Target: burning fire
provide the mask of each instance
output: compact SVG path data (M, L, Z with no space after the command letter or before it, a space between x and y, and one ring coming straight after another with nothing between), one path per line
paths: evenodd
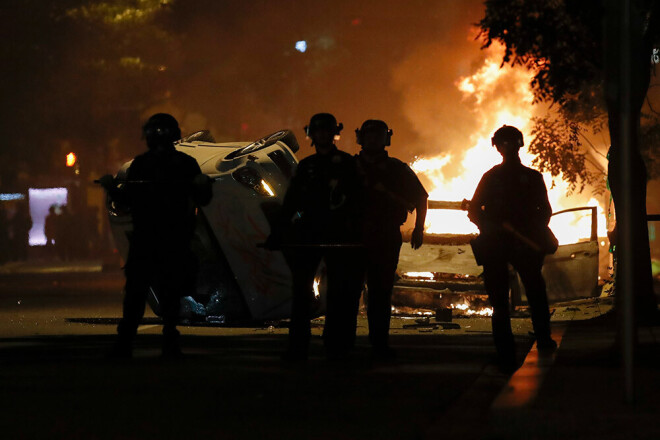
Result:
M529 85L532 74L520 68L500 67L501 47L493 51L478 71L470 76L462 77L454 84L462 92L464 100L472 102L475 116L482 124L471 138L472 146L458 157L450 153L443 153L437 156L417 158L411 165L414 171L426 177L432 184L429 192L431 200L459 201L471 198L482 175L495 165L501 162L501 156L491 144L491 137L495 130L505 124L519 127L527 140L531 139L531 119L536 109L533 104L533 95ZM568 185L561 177L553 180L549 173L545 173L544 178L548 191L549 200L554 212L579 206L598 206L598 236L606 237L605 212L594 197L586 203L566 196ZM426 229L427 233L441 233L464 234L478 233L476 226L469 221L465 211L432 209L427 214ZM582 211L553 217L550 226L561 244L573 243L590 236L590 211ZM534 157L523 148L520 152L523 165L530 166ZM507 89L507 95L495 94L498 87ZM450 174L456 177L446 177Z
M403 274L404 277L409 278L418 279L422 281L432 281L436 278L432 272L407 272Z
M452 305L452 309L457 310L461 310L467 316L471 316L475 315L480 316L492 316L494 310L490 307L486 307L479 309L471 309L468 304L455 304L457 305Z
M320 279L319 277L315 277L313 283L313 290L315 298L318 299L320 298L320 289L319 291L320 283Z

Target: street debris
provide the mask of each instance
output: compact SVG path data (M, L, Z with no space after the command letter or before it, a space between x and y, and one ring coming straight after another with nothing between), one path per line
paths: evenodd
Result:
M431 329L432 330L438 330L441 326L443 330L452 329L460 329L461 327L460 325L455 323L449 322L438 322L432 323L429 321L425 322L420 322L413 324L405 324L401 327L404 329L410 329L427 330Z
M180 308L180 317L183 319L197 319L202 318L206 316L206 309L203 304L196 302L191 296L181 297Z

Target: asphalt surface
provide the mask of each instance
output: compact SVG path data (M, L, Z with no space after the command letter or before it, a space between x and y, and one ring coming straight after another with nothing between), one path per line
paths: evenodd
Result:
M310 359L306 364L286 364L278 357L285 346L287 330L281 323L266 323L242 328L182 326L182 345L187 356L183 360L167 361L160 359L160 325L149 311L144 325L140 327L133 360L107 360L105 356L112 344L115 328L120 313L123 281L121 272L84 272L78 273L17 273L0 275L0 387L2 391L0 429L4 438L165 438L310 439L414 439L423 437L440 420L446 421L452 410L478 382L480 392L470 401L476 413L489 407L509 379L495 371L489 318L454 318L457 329L427 326L410 327L415 318L394 318L390 342L399 355L394 362L372 362L366 335L366 318L359 319L357 346L352 359L339 362L325 361L321 341L322 319L315 322ZM519 318L513 321L521 361L532 344L529 319ZM607 310L608 306L594 303L584 306L580 313L594 316ZM566 306L554 314L557 319L571 319L577 312Z

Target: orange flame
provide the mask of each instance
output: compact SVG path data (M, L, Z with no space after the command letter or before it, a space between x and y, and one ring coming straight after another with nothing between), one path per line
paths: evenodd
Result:
M502 47L495 47L480 69L472 75L459 78L454 85L462 92L464 100L473 104L473 111L481 126L470 139L472 146L462 153L462 157L456 157L449 152L432 157L420 157L411 163L412 169L432 182L429 194L431 200L459 201L471 198L482 175L495 165L501 163L501 156L491 144L491 134L504 124L516 126L523 132L525 139L531 139L531 118L536 110L529 84L533 74L521 68L500 67ZM427 233L444 233L463 234L478 233L478 228L467 219L467 212L431 209L427 214L426 229ZM552 219L550 226L561 244L573 243L590 236L590 215L588 211L560 215ZM553 179L549 173L543 174L553 212L579 206L585 206L584 199L566 196L568 185L561 177ZM598 236L606 237L606 231L604 211L595 198L590 198L586 206L598 206ZM534 156L523 147L520 152L521 162L530 168ZM506 89L506 93L499 92L500 89Z

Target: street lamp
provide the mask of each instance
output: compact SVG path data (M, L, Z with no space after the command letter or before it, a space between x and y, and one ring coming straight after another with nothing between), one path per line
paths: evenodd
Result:
M74 167L76 164L77 160L77 156L73 152L69 152L66 156L66 166L69 167Z

